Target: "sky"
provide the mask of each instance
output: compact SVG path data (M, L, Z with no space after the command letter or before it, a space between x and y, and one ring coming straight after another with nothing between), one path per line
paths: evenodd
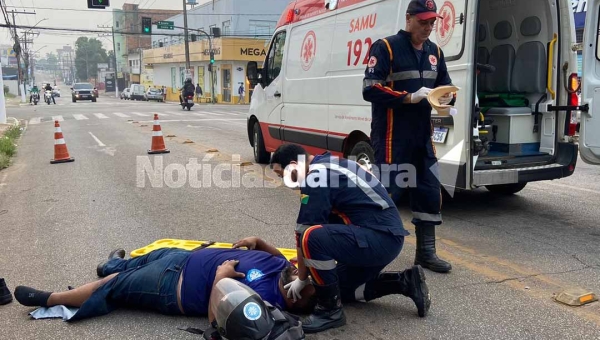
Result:
M15 18L17 25L24 25L33 26L41 20L48 19L39 23L38 27L72 28L79 29L98 29L97 26L112 25L112 9L121 9L124 3L139 4L141 9L166 9L183 10L183 2L179 0L110 0L111 7L105 9L91 10L87 8L87 0L51 0L47 1L31 0L4 0L7 6L8 11L15 10L19 12L35 12L35 15L16 14ZM32 51L38 51L40 57L45 57L46 53L53 52L69 43L74 49L74 42L78 37L83 35L92 38L100 39L107 50L112 50L112 40L110 36L100 37L95 33L85 33L46 31L39 31L40 35L34 38ZM0 28L0 45L8 44L12 46L13 42L7 28ZM211 0L197 0L199 5ZM0 15L0 22L5 23L4 18ZM18 30L19 37L22 30ZM12 23L12 15L9 15Z

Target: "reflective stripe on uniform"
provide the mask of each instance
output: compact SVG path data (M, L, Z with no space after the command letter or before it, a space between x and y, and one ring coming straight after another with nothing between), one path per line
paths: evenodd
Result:
M363 88L366 88L377 84L384 85L385 85L385 81L372 79L366 79L364 80L363 81Z
M414 218L418 219L422 221L433 222L442 222L442 219L441 214L432 214L420 212L416 212L412 212Z
M304 233L307 229L311 227L310 225L298 224L297 223L295 230L296 233Z
M344 175L365 193L372 201L376 203L382 207L382 209L386 209L390 207L388 203L378 194L375 191L366 181L358 176L353 172L336 164L328 163L321 164L310 165L309 172L319 167L324 167L333 171L339 172Z
M421 75L419 71L414 70L412 71L405 71L393 73L388 76L386 80L389 82L394 81L406 80L415 79L420 79ZM438 73L434 71L423 71L423 79L437 79Z
M335 260L327 260L323 261L319 260L308 259L304 258L304 264L308 267L313 268L319 270L332 270L336 268L336 264Z

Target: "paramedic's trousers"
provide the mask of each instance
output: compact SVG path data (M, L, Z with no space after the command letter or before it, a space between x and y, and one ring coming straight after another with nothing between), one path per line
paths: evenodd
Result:
M375 157L379 170L379 179L391 195L392 199L397 205L403 195L408 191L410 199L410 204L413 216L412 223L416 226L427 224L438 225L442 223L441 210L441 189L439 173L439 167L436 156L436 150L430 139L420 143L415 140L404 140L402 147L395 147L392 156L392 164L387 164L384 150L375 149Z
M343 300L354 300L354 293L358 287L370 280L375 279L382 270L400 254L404 241L404 236L396 236L389 233L352 225L325 224L312 226L303 232L300 245L304 256L305 264L309 270L316 285L326 285L338 282L340 287Z

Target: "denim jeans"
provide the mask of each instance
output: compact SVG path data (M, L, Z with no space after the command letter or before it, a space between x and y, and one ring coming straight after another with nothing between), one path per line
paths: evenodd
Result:
M175 248L165 248L156 250L142 256L126 260L117 258L111 260L104 266L103 271L105 275L120 273L113 279L104 285L110 287L110 294L106 297L110 302L122 307L154 310L166 315L181 315L177 300L177 286L179 278L185 264L192 252Z

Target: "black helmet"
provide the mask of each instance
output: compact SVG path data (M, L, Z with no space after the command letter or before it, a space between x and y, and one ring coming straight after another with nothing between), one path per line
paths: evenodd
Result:
M222 337L231 340L257 340L266 339L269 335L275 323L274 319L264 302L257 293L247 286L236 280L226 278L219 281L215 286L211 294L211 308L216 319L218 330Z

